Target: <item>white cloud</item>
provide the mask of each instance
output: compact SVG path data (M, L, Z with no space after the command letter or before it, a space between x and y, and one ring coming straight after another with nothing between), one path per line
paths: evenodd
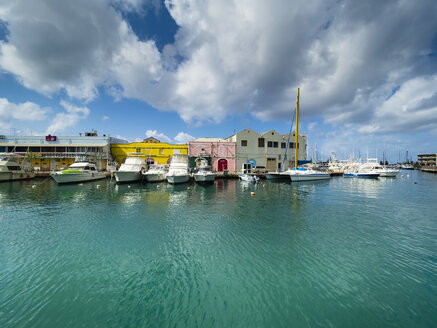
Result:
M178 133L174 139L177 144L185 144L189 141L191 141L195 139L196 138L188 134L181 131L181 132Z
M162 133L160 133L156 130L147 130L146 133L146 138L153 137L161 141L161 142L165 142L170 143L172 142L171 138Z
M11 126L11 120L14 119L24 121L45 120L50 109L48 108L43 108L36 104L31 102L27 102L19 104L10 103L7 98L0 98L0 129L4 130L8 130Z
M79 121L87 118L90 112L90 110L86 107L77 107L67 102L62 100L60 103L63 108L64 108L66 112L56 114L56 115L51 122L46 132L48 134L59 133L65 131L67 128L75 126Z
M108 116L104 115L102 118L103 121L109 120L111 118Z
M99 87L103 85L115 97L140 99L161 110L176 111L185 122L221 122L227 115L249 112L261 120L288 119L290 110L294 107L297 87L301 87L302 118L319 117L332 124L365 124L361 132L368 132L383 127L385 131L399 131L418 122L408 116L390 109L401 94L412 88L411 81L432 80L437 76L437 66L431 54L436 52L434 39L437 32L437 20L433 17L437 9L437 1L424 1L419 4L409 1L341 1L327 5L324 0L306 1L276 0L268 3L261 0L199 0L165 1L165 5L179 27L173 44L169 44L160 52L153 40L141 40L133 31L118 10L141 12L148 3L140 0L109 0L95 1L79 0L72 2L17 0L13 2L0 0L0 18L6 22L9 33L6 41L0 42L0 69L14 75L26 87L48 95L64 90L69 96L90 101L97 96ZM437 117L435 111L415 108L413 112L418 115L420 123L427 114L432 122ZM426 102L430 94L418 92L416 102ZM395 87L400 87L398 96L390 97ZM432 129L431 125L419 124L424 129ZM405 24L411 17L415 24ZM434 90L429 82L427 89Z

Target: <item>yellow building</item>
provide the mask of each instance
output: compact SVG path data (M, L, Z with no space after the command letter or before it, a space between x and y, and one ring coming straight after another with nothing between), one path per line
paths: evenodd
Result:
M169 163L173 155L178 153L183 154L188 154L188 145L174 145L166 143L135 142L134 143L124 144L111 144L111 154L120 165L123 162L125 158L129 156L129 154L135 153L135 156L139 156L145 159L148 164L165 164Z

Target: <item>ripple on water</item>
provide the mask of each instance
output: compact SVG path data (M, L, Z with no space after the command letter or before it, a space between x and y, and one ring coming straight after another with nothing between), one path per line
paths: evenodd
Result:
M78 185L58 186L48 180L34 188L25 184L0 184L1 211L0 216L0 326L94 326L98 327L141 326L321 326L349 327L354 326L431 326L436 322L437 278L435 177L413 171L410 179L362 180L338 178L319 183L299 184L263 182L257 186L246 185L234 180L218 180L211 186L151 184L116 185L108 181Z

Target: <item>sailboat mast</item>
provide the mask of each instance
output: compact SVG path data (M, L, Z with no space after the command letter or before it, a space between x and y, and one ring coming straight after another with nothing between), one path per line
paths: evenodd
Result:
M298 88L297 98L296 113L296 125L295 144L295 170L297 170L298 162L298 130L299 106L299 94L300 88Z

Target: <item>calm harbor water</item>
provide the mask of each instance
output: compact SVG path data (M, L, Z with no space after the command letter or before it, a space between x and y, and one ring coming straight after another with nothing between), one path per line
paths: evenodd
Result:
M0 184L0 327L350 327L437 327L437 176L415 171L401 171L405 178L369 180L334 178L329 181L300 184L264 182L255 187L236 180L218 180L211 186L151 184L116 185L108 180L74 185L57 185L50 179Z

